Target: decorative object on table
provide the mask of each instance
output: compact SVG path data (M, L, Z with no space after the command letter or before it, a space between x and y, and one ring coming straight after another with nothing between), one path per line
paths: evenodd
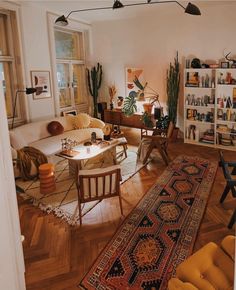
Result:
M179 95L180 75L180 65L178 59L178 51L174 60L174 64L173 66L171 62L167 71L167 86L166 90L168 99L167 100L168 112L169 120L176 126L177 116L178 101ZM176 140L178 134L179 128L175 127L172 136L172 141Z
M102 78L102 65L99 64L101 63L97 63L97 67L94 66L91 70L87 69L87 75L89 92L93 99L94 111L93 115L96 119L97 118L98 110L98 99L99 95L98 92L101 86Z
M201 64L200 59L196 58L194 58L191 62L191 68L201 68Z
M110 140L111 130L111 126L107 124L108 125L104 125L106 126L102 129L104 134L104 140Z
M24 90L16 90L14 101L13 110L13 114L11 128L12 130L14 127L14 123L16 112L16 107L18 94L22 93L26 93L24 94L28 95L32 94L37 93L37 95L39 95L43 93L45 91L40 89L42 88L37 88L31 87L33 88L27 88Z
M96 143L96 132L92 132L91 135L91 141L92 143Z
M120 106L120 109L123 105L124 97L120 96L118 96L117 99L117 104L119 108Z
M20 179L16 179L16 184L26 192L20 196L26 200L30 200L33 204L33 205L38 207L47 214L52 213L59 218L66 221L69 225L77 225L79 221L78 212L78 196L76 186L75 179L69 172L68 161L63 158L55 165L56 183L56 189L54 193L47 195L42 195L40 192L40 185L38 180L23 181ZM116 161L121 165L122 184L145 166L141 162L137 163L137 148L129 146L127 153L128 157L124 159L123 156ZM104 162L104 158L108 158L112 157L106 153L101 158L97 158L88 164L87 163L82 167L83 169L100 168L111 164L110 159ZM98 218L104 221L108 221L109 217L104 217L102 212L96 212L96 218L92 220L96 223ZM88 211L90 206L85 206L84 211ZM90 226L91 224L91 220L89 220ZM92 211L91 214L95 214Z
M114 98L117 92L115 85L110 85L112 86L108 86L108 90L110 99L110 109L112 110L114 107Z
M234 59L229 57L229 55L232 53L230 52L224 55L225 59L231 63L231 68L236 68L236 58Z
M89 271L80 283L80 286L84 289L157 289L167 289L167 285L168 281L174 273L177 266L192 253L194 245L212 186L218 165L202 158L185 156L178 156L166 169L158 179L151 189L147 192L137 206L124 221L111 240L99 256Z
M39 99L50 98L52 97L51 92L51 87L50 72L48 71L31 71L31 79L32 85L35 89L36 87L36 92L34 93L33 98L35 100Z

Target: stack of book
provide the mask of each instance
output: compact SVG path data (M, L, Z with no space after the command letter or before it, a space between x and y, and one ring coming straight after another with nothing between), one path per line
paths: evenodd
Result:
M203 134L202 139L201 137L200 142L211 144L214 144L214 131L213 129L210 129L206 130Z

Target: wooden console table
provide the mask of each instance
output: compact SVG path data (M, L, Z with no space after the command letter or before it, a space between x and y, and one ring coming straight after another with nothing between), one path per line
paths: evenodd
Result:
M128 117L120 110L115 109L111 110L108 109L104 111L104 122L109 123L113 125L123 126L141 129L146 129L146 128L142 122L141 119L142 114L135 114L131 116Z

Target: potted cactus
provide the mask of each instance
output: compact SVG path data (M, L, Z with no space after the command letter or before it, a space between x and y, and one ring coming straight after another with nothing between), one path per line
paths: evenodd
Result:
M94 117L97 118L98 116L98 106L97 108L98 100L98 92L101 86L102 78L102 64L101 66L98 62L97 64L97 67L94 66L91 70L91 72L88 68L87 70L88 86L90 94L93 98L94 108Z
M178 99L179 95L180 77L180 65L178 59L178 51L174 60L174 66L171 62L167 71L167 100L168 112L169 120L175 124L176 124L177 116ZM176 140L178 134L179 128L175 127L172 136L172 140Z

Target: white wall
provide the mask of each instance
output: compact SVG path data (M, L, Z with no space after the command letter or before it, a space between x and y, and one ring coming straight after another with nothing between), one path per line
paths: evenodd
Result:
M43 8L39 7L32 6L24 2L21 5L21 16L22 24L21 28L22 32L22 41L23 45L24 63L26 80L26 84L28 87L32 87L30 71L33 70L41 70L50 71L51 79L51 83L52 81L49 45L48 36L47 21L47 17L46 12ZM28 103L29 119L33 121L49 117L53 117L55 115L54 100L54 92L52 89L52 98L40 99L34 100L32 95L27 95Z
M115 83L118 88L118 95L125 95L125 67L133 67L144 68L146 80L150 86L159 92L161 101L165 103L166 97L166 71L170 61L173 61L177 50L179 53L180 62L184 64L186 58L199 57L202 61L211 60L218 60L223 57L223 53L224 49L232 50L232 54L236 55L235 21L236 3L222 5L215 2L207 4L204 1L197 4L202 12L202 16L193 16L185 14L183 10L176 4L162 4L153 6L145 16L119 21L102 22L92 23L93 31L94 51L96 52L94 56L94 62L98 61L103 64L104 76L103 88L101 89L100 96L101 99L108 99L107 85ZM181 91L180 97L179 116L179 125L183 128L183 100Z

